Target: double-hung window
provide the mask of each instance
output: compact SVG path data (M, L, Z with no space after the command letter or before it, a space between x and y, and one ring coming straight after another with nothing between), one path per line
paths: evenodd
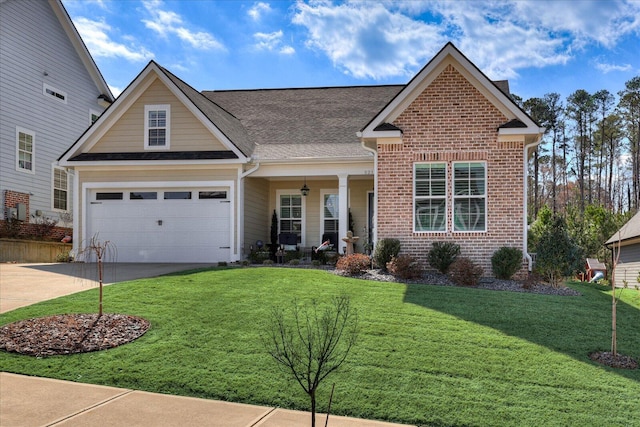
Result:
M297 242L302 243L302 194L279 194L279 221L280 233L293 233L297 235Z
M166 104L167 105L145 105L145 124L144 128L145 134L144 139L145 149L169 149L170 143L170 105Z
M437 232L446 231L447 203L446 195L447 182L446 163L418 163L414 165L414 232Z
M322 233L339 233L339 195L335 192L325 192L323 191L321 196L323 201L322 214Z
M53 170L53 209L57 210L68 211L68 175L66 170L60 168L54 167Z
M453 172L454 176L453 183L454 192L453 197L453 217L454 231L486 231L487 216L486 203L486 164L483 162L457 162L453 164Z
M32 173L35 173L34 167L35 145L35 133L25 129L17 128L16 131L16 170Z

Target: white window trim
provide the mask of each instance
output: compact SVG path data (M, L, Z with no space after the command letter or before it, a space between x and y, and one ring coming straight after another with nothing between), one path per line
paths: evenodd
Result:
M51 207L53 211L58 212L70 212L70 185L69 178L70 180L70 175L66 169L54 166L52 167L51 180L52 185L51 196ZM67 209L60 209L55 207L55 189L56 191L55 182L55 170L61 170L66 174L67 178L66 199L66 203Z
M276 210L278 217L278 235L281 231L280 228L281 214L280 216L281 209L280 211L281 206L280 199L281 195L300 195L300 189L282 189L276 191ZM301 196L301 206L302 210L301 215L301 241L300 246L306 246L306 197Z
M96 121L98 120L102 113L97 110L91 109L89 111L89 123L90 127L94 122L92 119L93 114L94 115L97 116Z
M452 162L451 183L451 194L452 196L451 211L452 231L456 233L486 233L488 229L488 212L487 208L488 204L488 178L487 161L470 161L460 161ZM455 230L455 203L456 199L455 190L455 164L468 164L472 163L480 163L484 165L484 171L485 175L484 180L484 195L480 196L462 196L459 198L484 198L484 212L485 218L483 230Z
M67 104L67 93L56 88L46 83L43 83L43 95L51 99L53 99L60 103ZM47 92L48 90L52 92L56 93L64 97L63 99L60 98L52 94Z
M447 162L438 161L440 162L418 162L414 163L413 168L412 184L413 186L412 190L413 194L412 205L412 225L414 233L436 233L440 234L448 232L448 219L450 203L449 202L449 168ZM415 204L417 199L415 182L416 176L416 165L425 165L427 164L432 165L440 164L438 165L444 165L445 173L445 193L444 197L445 201L444 220L444 230L416 230L416 213ZM441 199L441 196L419 196L421 200L434 199Z
M16 161L15 166L17 171L26 173L35 174L36 147L36 133L30 130L20 127L16 127L16 137L15 141L16 153ZM19 155L20 151L19 144L19 137L20 133L31 135L32 139L31 164L31 169L21 168L19 164Z
M319 213L320 220L320 228L319 226L320 234L318 237L320 242L322 242L322 237L325 232L324 225L325 225L324 204L324 199L325 195L333 195L337 196L338 200L338 212L340 212L339 197L339 188L333 189L320 189L320 215ZM339 225L340 217L339 213L337 219ZM339 229L335 231L339 234Z
M170 135L171 115L170 104L159 104L157 105L145 105L144 110L144 150L170 150ZM161 146L149 146L149 111L157 111L164 110L166 113L166 124L165 145Z

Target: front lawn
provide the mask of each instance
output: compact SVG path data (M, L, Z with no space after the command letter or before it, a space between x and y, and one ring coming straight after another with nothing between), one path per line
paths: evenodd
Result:
M324 271L272 268L220 269L134 281L105 287L105 311L141 316L152 322L150 330L141 338L129 344L107 351L39 359L0 351L0 370L10 372L157 392L309 410L307 396L270 357L263 348L260 336L272 306L288 307L292 300L325 299L345 293L359 314L360 339L342 368L321 385L318 398L319 411L325 411L332 382L336 382L332 413L351 416L425 425L477 425L640 426L640 370L617 370L598 365L588 358L589 351L610 349L610 296L607 289L585 284L570 285L584 294L578 297L527 294L463 288L375 282L344 278ZM0 315L0 325L27 318L62 313L97 312L98 288L92 288L84 292L31 306ZM628 289L618 307L618 352L640 359L640 293Z

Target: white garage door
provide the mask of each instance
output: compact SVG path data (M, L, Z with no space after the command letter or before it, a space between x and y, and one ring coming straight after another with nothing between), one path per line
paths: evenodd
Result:
M207 262L230 261L231 223L231 206L228 189L133 189L91 190L88 196L87 222L88 238L97 234L100 241L110 241L116 248L118 262Z

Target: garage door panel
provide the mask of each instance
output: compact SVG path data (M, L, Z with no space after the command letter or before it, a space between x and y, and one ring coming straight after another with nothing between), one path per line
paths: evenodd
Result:
M99 239L103 241L109 240L116 246L119 262L207 262L230 261L230 241L231 237L230 224L231 204L223 200L197 199L198 189L191 190L193 199L163 200L162 195L163 189L143 191L157 191L157 199L129 200L129 193L142 190L118 190L124 193L123 200L107 200L96 202L94 191L89 196L87 229L89 237L99 232Z

